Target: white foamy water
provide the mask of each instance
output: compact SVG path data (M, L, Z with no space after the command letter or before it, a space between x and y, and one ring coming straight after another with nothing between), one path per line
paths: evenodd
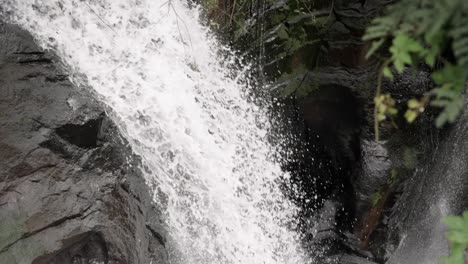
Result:
M243 87L225 76L232 75L217 56L220 46L208 35L208 30L199 24L198 11L189 9L183 1L169 0L2 0L4 14L32 33L44 48L51 49L61 58L71 74L74 84L91 87L100 100L112 109L114 118L136 154L142 157L147 184L154 190L154 199L164 210L164 217L170 237L171 263L196 264L298 264L307 263L298 241L298 235L288 228L298 210L279 190L278 178L286 177L277 164L268 159L271 149L265 138L269 125L260 109L246 100Z

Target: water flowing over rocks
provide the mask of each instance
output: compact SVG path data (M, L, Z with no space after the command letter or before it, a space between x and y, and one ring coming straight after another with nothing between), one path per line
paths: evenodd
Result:
M135 263L167 263L164 229L158 224L160 215L153 205L143 178L138 168L138 158L132 157L132 153L101 105L95 101L87 90L72 85L52 54L40 49L29 34L16 26L0 22L0 222L0 264Z
M363 58L368 46L360 38L369 18L378 14L389 1L336 0L333 11L334 20L324 38L327 49L319 55L320 67L310 71L304 79L304 84L328 88L292 104L285 111L300 136L297 144L304 152L295 153L299 159L282 167L292 172L293 177L304 177L306 196L302 202L306 208L304 233L306 249L318 258L316 263L351 264L437 264L440 256L448 254L448 246L441 218L451 214L459 214L468 207L468 127L464 114L457 123L442 130L434 129L431 111L411 126L399 122L400 130L387 126L381 127L382 141L376 143L373 137L373 90L368 84L375 82L376 64ZM135 156L104 108L86 88L72 86L54 55L39 48L28 33L16 26L0 23L0 264L153 263L162 264L169 263L166 242L169 238L160 218L161 214L153 204L139 165L139 157ZM395 82L385 82L383 89L399 99L419 96L431 88L430 73L423 70L396 76ZM305 203L306 198L315 198L315 202Z
M171 264L214 264L302 264L312 261L303 250L295 226L297 208L282 192L280 182L287 177L271 156L272 147L266 139L269 126L264 110L253 104L247 91L251 88L248 74L231 67L235 60L221 60L218 55L226 51L200 22L199 11L190 8L186 1L144 0L135 1L121 0L88 1L52 0L38 5L36 0L6 0L0 13L32 34L41 46L52 50L69 71L73 83L88 86L98 100L111 109L111 116L134 153L141 157L141 167L155 202L160 206L170 238L166 244ZM69 133L67 125L59 135L84 147L92 142L78 140L74 133Z

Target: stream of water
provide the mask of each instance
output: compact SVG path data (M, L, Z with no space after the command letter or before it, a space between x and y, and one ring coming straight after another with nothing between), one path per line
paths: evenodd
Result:
M242 82L248 69L243 72L233 72L227 66L232 62L221 59L219 51L224 50L199 22L199 12L182 1L171 0L2 0L4 14L34 35L43 48L53 50L62 61L75 84L92 89L97 98L111 109L113 118L137 155L141 157L147 183L154 192L154 201L162 208L169 235L170 262L184 264L302 264L310 262L301 248L298 234L293 231L294 222L298 209L280 190L280 179L289 177L270 159L272 148L266 140L269 123L262 109L251 103L247 95L248 81Z

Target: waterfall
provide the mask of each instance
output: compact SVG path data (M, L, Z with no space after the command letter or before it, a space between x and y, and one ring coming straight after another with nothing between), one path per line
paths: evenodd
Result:
M220 51L228 51L211 37L208 29L199 24L199 12L194 8L190 9L184 1L167 0L2 0L1 14L32 33L43 48L52 50L61 60L75 85L89 88L110 110L112 116L134 151L141 159L147 183L154 192L154 202L163 209L163 216L170 238L170 263L193 264L301 264L310 262L301 248L299 234L294 232L294 219L299 209L280 191L280 180L288 177L270 157L272 149L266 139L269 123L262 109L250 102L248 94L248 82L243 72L233 72L228 58L226 62L218 55Z

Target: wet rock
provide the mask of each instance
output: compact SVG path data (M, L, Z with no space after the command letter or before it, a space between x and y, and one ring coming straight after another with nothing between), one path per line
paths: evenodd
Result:
M439 263L440 257L449 254L448 242L445 236L446 226L441 222L442 218L448 215L459 215L468 208L468 124L464 117L468 111L468 103L464 112L454 126L445 131L439 143L423 165L418 168L414 175L403 184L403 191L392 211L389 223L389 244L387 250L388 263L395 264L425 263L426 264Z
M83 233L73 237L67 238L64 242L64 249L60 253L53 256L47 256L49 255L42 256L34 260L33 264L66 264L85 263L89 263L90 260L99 263L108 263L109 259L106 243L102 237L102 236L93 232Z
M343 221L339 216L343 214L345 207L342 202L331 199L324 202L323 206L314 217L309 218L311 228L305 233L308 241L312 241L308 246L309 250L312 254L316 263L331 264L342 264L355 263L351 261L362 261L357 263L373 263L374 256L369 252L365 250L361 250L359 238L348 230L343 225Z
M383 8L393 0L339 0L325 2L327 9L331 8L328 27L320 34L320 44L316 47L318 54L313 67L307 67L307 71L290 78L298 87L287 102L297 107L295 114L299 124L293 128L306 135L300 138L308 148L298 156L305 160L301 165L287 167L300 182L311 197L318 194L321 201L313 204L312 218L308 218L312 243L323 249L318 254L324 257L317 263L366 263L373 260L379 263L438 263L440 256L448 254L448 247L442 218L449 214L459 214L468 208L467 200L467 134L468 128L463 113L457 125L441 132L434 127L434 118L438 110L429 108L411 125L402 117L407 108L406 101L411 98L419 98L434 87L430 69L422 65L416 69L409 69L400 74L395 74L394 81L384 80L382 84L382 92L391 94L395 101L400 115L392 120L381 122L379 127L381 142L376 143L374 137L374 99L380 61L364 59L371 43L365 43L361 37L370 20L383 12ZM343 100L331 91L339 87L347 88L355 99L355 103L346 108L346 100L350 101L351 96L345 95ZM348 127L357 133L348 133L356 144L342 144L353 140L343 140L339 131L349 131ZM353 218L338 216L342 210L354 213ZM332 160L332 162L317 162L318 157L322 160ZM304 96L296 91L307 91ZM312 246L310 251L317 251L317 247ZM346 227L352 227L349 235ZM340 118L346 121L340 124Z
M66 73L57 67L57 61L54 56L39 49L29 34L15 26L0 22L0 123L0 263L4 264L141 263L167 263L167 253L165 249L165 232L162 226L159 212L153 204L142 174L138 169L138 158L134 157L112 122L106 115L103 107L92 98L87 90L73 86L66 78Z
M355 192L357 197L356 202L356 209L357 215L363 216L367 210L368 210L375 195L379 193L380 189L389 179L392 167L392 163L387 150L383 143L378 143L374 141L369 141L363 139L361 143L362 154L361 157L361 164L362 168L354 175L354 179L352 180Z
M327 200L317 214L309 220L310 222L310 229L305 233L310 237L313 242L311 248L312 248L316 258L322 258L325 256L329 255L328 252L332 251L334 245L340 238L340 231L337 225L337 211L341 209L341 205L337 202L331 200Z
M337 260L339 264L376 264L376 262L374 262L365 257L355 256L357 255L346 254L342 254L344 255L337 256L335 257Z

